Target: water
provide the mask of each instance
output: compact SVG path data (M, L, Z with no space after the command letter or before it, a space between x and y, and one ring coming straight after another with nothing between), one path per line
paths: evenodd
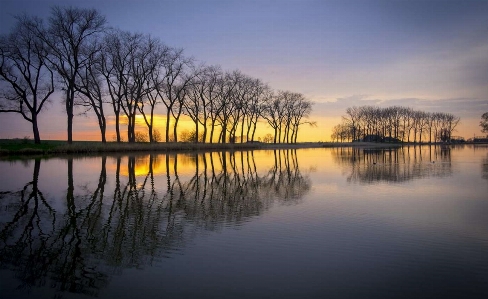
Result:
M216 298L488 298L488 146L443 147L410 147L397 149L307 149L278 151L224 152L158 155L67 157L38 160L0 161L0 298Z

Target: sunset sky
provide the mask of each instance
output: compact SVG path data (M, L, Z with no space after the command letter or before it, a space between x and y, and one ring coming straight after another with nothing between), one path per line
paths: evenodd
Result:
M219 65L225 70L239 69L244 73L268 83L273 89L300 92L315 103L311 119L317 121L317 128L303 128L298 141L329 141L332 127L339 122L347 107L367 105L389 106L400 105L424 111L452 113L462 118L455 135L467 138L482 135L478 125L482 114L488 111L488 1L450 1L438 0L372 1L364 0L338 1L274 0L207 1L125 0L110 1L32 0L0 0L0 34L8 33L14 23L14 16L24 13L47 18L53 5L95 8L105 15L109 25L125 30L150 34L161 39L166 45L184 49L186 55L211 65ZM66 116L60 95L57 95L40 118L41 139L66 139ZM33 136L29 125L19 114L4 114L0 115L0 138ZM74 116L74 139L100 140L98 128L94 117ZM115 130L109 126L106 139L111 140ZM265 123L260 123L261 129L270 129ZM159 113L165 113L161 106ZM263 130L257 136L265 135Z

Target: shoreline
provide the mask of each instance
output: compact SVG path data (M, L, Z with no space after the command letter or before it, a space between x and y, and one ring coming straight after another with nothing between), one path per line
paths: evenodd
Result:
M230 151L253 150L270 150L293 149L316 148L338 148L343 147L366 148L396 148L406 146L439 146L466 145L470 144L481 145L487 143L466 143L456 144L434 143L386 143L364 142L312 142L290 143L279 143L275 144L271 143L252 142L246 143L228 143L224 144L218 143L197 143L177 142L167 143L163 142L157 143L122 143L110 142L104 143L97 141L75 141L71 145L63 141L50 140L44 141L40 144L34 144L32 140L14 139L4 139L0 141L0 157L39 156L54 156L68 154L84 154L117 153L146 152L180 152L203 151Z

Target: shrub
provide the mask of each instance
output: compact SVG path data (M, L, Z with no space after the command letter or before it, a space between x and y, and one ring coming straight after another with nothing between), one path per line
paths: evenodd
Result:
M145 133L140 131L136 131L138 132L135 132L135 141L138 142L148 142L149 140L148 135Z

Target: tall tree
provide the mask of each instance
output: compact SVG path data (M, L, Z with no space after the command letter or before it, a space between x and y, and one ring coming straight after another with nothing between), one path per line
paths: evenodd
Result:
M312 109L313 102L306 100L303 95L299 94L297 100L294 105L293 113L291 117L292 132L291 139L293 143L297 143L298 132L300 125L304 124L308 124L311 126L316 126L316 122L304 120L310 116ZM352 138L354 139L355 135L353 134Z
M41 142L38 124L38 116L54 90L53 72L48 63L46 44L39 37L36 33L36 29L42 27L42 23L40 19L24 17L18 17L16 26L11 33L0 37L0 112L9 112L22 114L23 118L32 124L32 128L34 140L37 144Z
M102 46L95 42L92 46L97 49L89 50L92 54L87 59L85 64L77 74L77 80L75 86L75 88L79 95L79 100L77 104L87 108L87 111L92 110L97 117L99 127L101 135L102 144L106 142L106 119L103 106L104 102L104 83L103 76L101 71L102 67L102 57L100 49Z
M138 109L142 116L148 128L149 138L149 142L155 142L155 139L153 135L154 129L154 111L157 104L163 101L159 93L157 92L161 87L167 74L163 64L167 57L171 49L163 45L158 39L153 39L150 48L151 51L149 55L148 60L152 66L151 71L147 74L149 75L146 83L147 95L142 100L138 102Z
M129 77L130 57L136 52L139 35L124 31L114 30L107 34L104 38L101 59L101 72L106 82L112 108L114 112L115 120L116 138L117 142L121 142L120 123L120 117L122 102L127 91Z
M125 83L125 89L126 88L121 106L128 120L128 142L136 142L135 136L136 114L142 102L156 87L151 83L151 74L156 70L159 65L155 61L154 53L158 52L159 41L149 36L138 35L140 36L134 40L136 42L135 51L130 55L129 60L128 79Z
M175 107L181 113L181 107L176 107L184 98L185 89L190 82L190 78L185 73L188 67L191 63L191 59L186 58L183 54L183 50L179 49L172 49L162 63L166 73L162 83L156 86L156 91L166 108L166 119L165 138L166 142L170 142L170 132L169 134L170 126L171 114L173 114ZM177 125L177 120L176 118L174 129L174 140L177 141L176 131ZM177 112L175 115L179 115Z
M199 127L202 122L206 125L205 105L207 103L205 95L207 93L209 86L207 83L207 75L210 70L210 67L200 67L192 71L194 74L187 88L186 97L183 103L184 109L183 113L191 118L194 123L195 127L195 135L196 139L195 142L205 142L205 134L201 140L199 137Z
M76 87L76 80L78 73L85 65L95 49L91 45L100 35L105 29L106 19L97 10L55 6L52 9L47 30L39 30L38 35L48 44L51 54L50 59L57 72L63 81L65 94L65 104L67 116L67 135L68 143L72 143L72 139L74 110Z
M278 134L284 112L284 100L280 95L284 92L279 92L279 95L273 95L265 99L266 100L262 103L261 112L261 117L263 117L274 130L274 136L273 143L276 143L280 141L279 135Z
M483 114L481 118L483 119L480 122L480 127L482 128L482 132L484 133L488 133L488 112L487 112Z

